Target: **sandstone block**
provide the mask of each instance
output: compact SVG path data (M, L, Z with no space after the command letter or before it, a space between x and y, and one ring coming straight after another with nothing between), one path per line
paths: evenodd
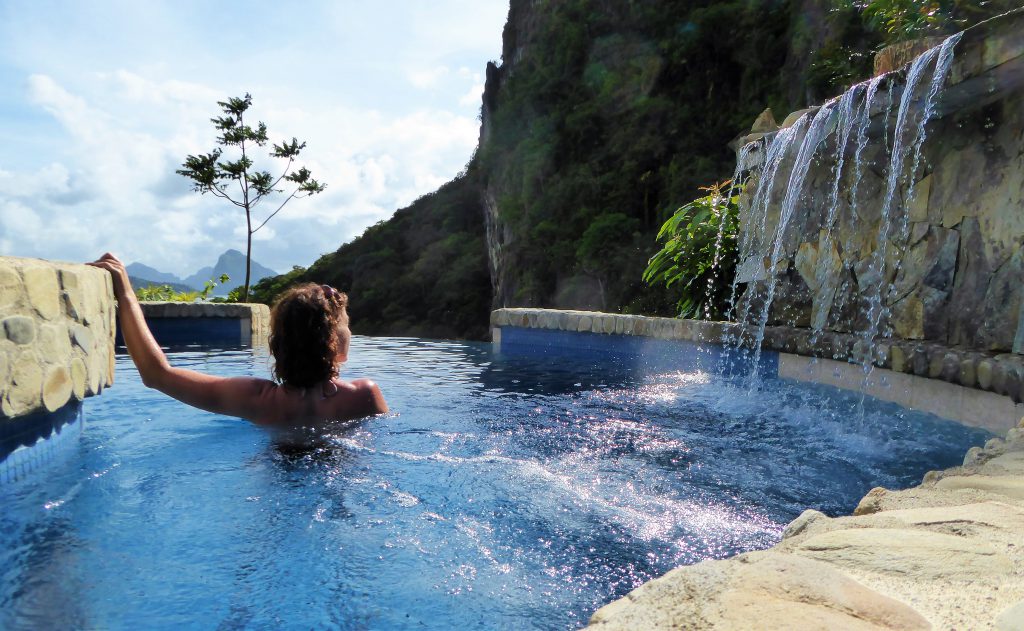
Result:
M40 326L37 350L48 362L66 364L71 353L70 337L67 329L63 323L47 323Z
M708 561L675 570L638 588L625 597L598 610L589 622L599 629L650 629L707 628L737 630L754 628L805 629L929 629L928 621L907 605L870 589L824 563L792 555L768 552L747 554L727 561Z
M22 286L21 279L17 271L0 260L0 308L5 310L13 305L17 304L21 300L22 292Z
M1014 565L1008 557L992 545L985 541L918 529L890 528L858 528L846 530L831 531L810 537L797 547L800 554L827 562L835 566L856 571L898 576L904 578L911 576L918 580L966 580L997 575L1008 575L1014 571Z
M39 405L41 398L43 373L34 356L30 353L22 352L14 360L11 372L11 383L2 404L3 413L8 416L15 416L31 410Z
M909 372L910 366L907 360L907 354L903 347L898 345L893 345L890 350L891 362L891 369L895 372L903 373L905 372Z
M72 389L72 393L76 399L81 400L86 395L87 381L87 369L84 361L81 358L77 357L71 360L70 369L70 373Z
M994 362L987 359L985 359L978 362L976 370L977 382L980 387L985 390L992 390Z
M1006 609L1000 613L996 619L995 624L997 631L1019 631L1024 628L1024 599L1016 604Z
M52 412L61 408L70 398L73 389L71 377L67 368L61 365L57 365L49 367L43 384L42 395L42 399L44 406L47 410Z
M973 388L977 384L976 365L973 359L968 358L962 360L960 363L958 381L964 386Z
M23 277L29 302L39 315L45 319L50 320L57 318L61 313L61 303L57 275L54 268L47 266L28 267L23 270Z

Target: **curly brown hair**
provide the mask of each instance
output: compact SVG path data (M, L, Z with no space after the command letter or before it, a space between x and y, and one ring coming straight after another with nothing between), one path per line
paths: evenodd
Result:
M347 305L348 299L346 294L326 285L306 283L289 289L277 299L271 311L271 330L269 338L270 350L274 358L273 375L278 382L297 387L310 387L337 376L338 372L337 362L340 353L347 349L348 340L346 336L348 322Z

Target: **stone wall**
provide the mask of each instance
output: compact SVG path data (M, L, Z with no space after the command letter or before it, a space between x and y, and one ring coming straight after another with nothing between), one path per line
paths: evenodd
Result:
M268 305L253 303L194 303L149 301L140 303L148 325L157 341L163 344L216 342L223 341L255 346L266 346L270 329L270 314Z
M898 190L888 218L882 217L897 111L906 82L907 67L887 77L873 102L866 143L857 166L855 141L837 154L837 132L828 134L815 153L801 195L781 238L781 258L769 259L776 234L793 158L784 159L765 215L751 215L750 200L766 182L759 181L770 137L748 148L746 169L753 175L743 195L741 218L743 237L739 279L748 289L765 285L772 276L778 279L768 323L812 328L844 334L864 335L865 331L889 339L1000 354L1024 354L1024 37L1024 11L1017 11L967 30L956 45L950 76L935 102L935 113L927 127L916 171L906 160L907 179ZM884 302L879 323L870 322L869 301L884 287ZM830 204L840 154L844 159L836 204ZM872 261L879 251L886 253L882 267Z
M109 273L85 265L49 262L35 259L0 257L0 421L42 410L54 412L71 401L97 394L114 382L114 358L115 305Z

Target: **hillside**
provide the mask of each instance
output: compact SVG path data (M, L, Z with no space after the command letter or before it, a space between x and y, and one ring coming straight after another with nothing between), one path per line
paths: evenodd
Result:
M256 297L268 301L284 286L299 281L328 282L350 292L354 329L359 333L480 338L487 335L487 315L491 306L542 306L669 314L676 299L663 289L643 287L639 276L655 248L656 229L677 207L700 195L699 187L729 177L735 157L728 144L768 106L779 114L838 91L843 83L868 74L868 50L877 45L852 12L832 11L832 0L607 3L594 0L512 1L504 34L501 64L488 64L479 148L463 174L310 266L257 284Z

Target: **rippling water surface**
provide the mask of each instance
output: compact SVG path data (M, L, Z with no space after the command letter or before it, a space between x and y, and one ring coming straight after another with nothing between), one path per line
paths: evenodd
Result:
M356 337L345 377L370 376L380 383L393 413L330 431L316 447L289 446L247 422L195 411L142 386L130 361L119 356L116 387L86 403L83 435L71 451L24 480L0 486L0 628L253 628L421 629L448 628L566 629L581 626L596 608L675 566L772 545L786 523L808 506L833 514L851 510L871 486L910 486L927 470L956 464L967 447L988 437L982 432L878 403L858 413L859 398L830 390L769 381L754 395L714 379L704 372L672 370L671 363L609 357L602 361L561 356L500 356L484 344ZM195 350L173 354L171 362L220 375L268 375L267 354L245 350Z

